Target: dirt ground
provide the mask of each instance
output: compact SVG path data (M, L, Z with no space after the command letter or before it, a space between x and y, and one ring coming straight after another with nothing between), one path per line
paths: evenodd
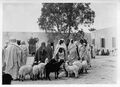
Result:
M40 80L34 81L30 80L26 80L22 82L20 81L14 81L11 83L15 85L16 84L113 84L117 83L116 74L117 73L116 68L117 62L116 64L117 57L113 56L115 57L111 56L113 57L107 56L98 56L94 59L92 59L92 66L90 70L89 69L87 74L82 74L78 77L80 78L68 77L70 78L66 77L63 77L56 80L55 78L54 80L54 75L52 72L51 77L52 81L44 80ZM30 57L28 60L28 63L31 63L32 59Z

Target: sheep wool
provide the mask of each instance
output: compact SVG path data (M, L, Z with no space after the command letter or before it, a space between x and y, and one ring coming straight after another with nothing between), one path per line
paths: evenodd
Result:
M76 78L77 76L78 78L78 74L79 68L77 65L68 65L67 62L65 66L68 73L68 78L72 72L73 73L74 73Z
M33 67L33 75L38 75L39 71L39 67L40 66L36 65L34 66Z
M32 66L30 65L22 65L24 66L20 67L19 72L19 79L21 79L25 78L25 77L28 73L31 77L32 70Z
M77 60L78 61L74 61L73 64L74 65L78 66L79 67L79 71L82 67L82 62Z
M84 60L83 59L82 64L83 72L84 70L87 74L88 65L86 60Z

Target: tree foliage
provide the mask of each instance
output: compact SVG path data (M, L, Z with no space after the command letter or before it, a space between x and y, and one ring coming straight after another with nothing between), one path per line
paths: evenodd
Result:
M75 31L73 30L78 30L78 26L79 24L84 25L88 25L88 26L94 23L95 12L90 8L90 3L43 3L43 6L41 10L41 14L39 18L38 19L38 24L40 27L40 29L42 29L46 31L47 32L54 32L61 33L59 34L66 36L64 37L68 37L71 35L69 34Z

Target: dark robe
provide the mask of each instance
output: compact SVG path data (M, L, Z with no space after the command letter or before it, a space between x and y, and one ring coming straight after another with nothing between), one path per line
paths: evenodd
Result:
M52 59L53 54L53 50L50 43L49 45L48 43L47 48L47 57L49 61Z
M41 46L37 51L35 55L35 60L38 64L39 61L44 63L46 58L47 58L47 50L44 42L43 44L42 42Z

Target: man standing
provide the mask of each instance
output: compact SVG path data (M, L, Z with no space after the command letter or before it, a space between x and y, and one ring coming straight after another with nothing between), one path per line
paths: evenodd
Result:
M36 63L43 62L44 64L46 57L47 59L47 51L45 42L42 42L41 45L37 51L35 55L34 63L35 62Z
M23 51L23 56L22 54L23 58L22 56L23 60L22 58L23 62L22 60L23 65L25 65L27 61L27 59L29 52L28 48L25 42L26 41L22 41L20 46Z
M5 57L5 61L4 61L6 65L5 69L5 73L10 74L14 80L16 80L18 76L18 71L20 67L22 64L22 49L17 45L16 40L15 38L10 38L10 43L6 49Z
M9 41L6 41L5 44L4 48L2 50L2 69L4 72L5 68L5 62L4 64L5 56L6 48L8 47Z
M47 48L47 57L49 61L52 59L53 54L53 50L51 46L51 44L52 43L48 42L47 46L46 50Z

